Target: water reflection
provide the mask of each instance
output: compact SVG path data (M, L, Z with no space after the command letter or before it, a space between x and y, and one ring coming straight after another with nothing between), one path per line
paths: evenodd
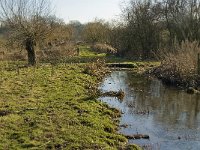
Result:
M101 98L101 100L106 102L113 107L116 107L122 110L124 113L121 119L121 124L127 124L130 126L127 128L123 128L119 131L125 134L137 134L135 133L150 134L150 140L145 140L129 141L145 146L151 145L155 149L192 149L196 150L200 148L200 95L190 95L181 90L178 90L174 88L165 86L160 81L156 79L146 78L139 76L135 75L130 72L121 72L113 72L110 76L106 78L100 87L104 91L117 91L121 89L125 92L126 95L123 102L117 101L117 99L108 97Z

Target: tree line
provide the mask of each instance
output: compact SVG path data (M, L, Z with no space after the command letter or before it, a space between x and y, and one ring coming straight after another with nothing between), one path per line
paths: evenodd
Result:
M123 34L124 40L119 40L123 42L122 43L123 47L125 47L125 51L131 51L132 54L141 56L142 59L147 59L152 57L160 54L162 49L166 48L169 50L173 50L175 44L186 40L191 41L200 41L200 1L196 0L164 0L160 1L154 0L131 0L129 4L125 9L124 12L125 27L120 30L124 30ZM124 48L119 48L122 49L122 53Z
M168 51L173 51L176 44L186 40L191 41L200 41L200 0L130 0L128 4L123 8L120 21L114 23L101 20L97 20L82 25L79 21L71 21L70 23L66 24L60 19L55 16L52 12L50 4L50 0L20 0L16 1L12 0L0 0L0 18L1 24L0 33L6 35L7 42L11 45L24 48L27 52L28 56L28 61L30 65L34 65L36 63L35 52L35 47L54 40L62 41L63 40L83 41L94 44L95 43L106 43L119 50L117 54L122 57L126 56L137 59L153 59L158 56L160 56L164 49Z
M191 42L200 40L200 0L164 0L160 1L156 0L131 0L124 8L121 15L121 21L115 24L98 21L88 24L87 32L85 33L87 36L86 40L92 42L104 42L108 43L114 47L118 49L118 55L123 56L128 56L132 58L139 58L144 60L153 58L158 57L162 54L164 49L167 49L168 52L174 51L176 45L186 40Z

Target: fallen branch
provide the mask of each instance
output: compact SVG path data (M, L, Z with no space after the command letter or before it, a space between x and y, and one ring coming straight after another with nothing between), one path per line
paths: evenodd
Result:
M132 140L137 139L149 139L150 138L149 135L136 134L134 135L126 135L125 137L128 139L134 139Z
M119 92L111 91L103 93L102 92L102 96L107 97L116 97L121 100L123 100L123 99L125 95L125 93L121 90L117 91Z

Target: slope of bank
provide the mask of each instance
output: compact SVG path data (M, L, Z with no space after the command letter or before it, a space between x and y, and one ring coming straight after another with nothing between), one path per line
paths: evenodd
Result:
M85 74L83 68L79 65L59 64L55 66L44 64L34 67L16 69L14 64L10 68L10 64L1 62L0 77L0 147L3 149L119 149L123 147L127 141L125 137L117 133L118 118L120 114L117 110L109 108L95 99L92 93L92 88L97 82L96 78L89 75Z
M174 73L174 71L169 69L165 69L162 65L157 67L156 67L147 71L146 73L154 76L161 80L161 81L167 85L174 86L180 88L185 89L187 93L193 94L196 93L200 93L200 76L196 74L192 74L188 76L189 75L184 75L180 76L179 73Z

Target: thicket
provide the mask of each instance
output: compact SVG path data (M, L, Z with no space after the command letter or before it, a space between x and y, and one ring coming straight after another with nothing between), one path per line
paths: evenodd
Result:
M165 81L165 82L176 85L190 87L197 87L200 85L198 73L198 64L197 57L200 52L199 42L196 41L192 42L186 41L179 44L181 45L177 44L175 48L175 51L163 53L161 66L157 68L154 70L154 74Z
M101 24L101 28L98 28L98 32L103 33L95 37L94 30L89 30L93 36L86 33L92 39L91 42L96 42L107 43L117 49L117 55L119 56L133 58L131 59L148 60L157 59L161 60L162 64L160 68L160 75L171 81L177 81L184 82L188 85L197 84L196 80L198 64L197 56L199 52L200 30L200 0L165 0L161 1L153 0L131 0L123 9L120 22L111 24L107 24L104 22L97 22Z
M121 14L121 21L108 23L102 20L96 20L84 25L82 32L82 39L87 42L92 43L106 43L111 45L118 50L118 55L123 56L145 60L146 59L153 59L158 58L166 48L169 52L174 51L177 44L177 42L180 46L182 42L187 41L191 42L200 40L200 1L196 0L165 0L161 1L153 0L132 0L124 6L123 10Z
M189 42L198 41L200 40L200 32L199 28L200 22L200 1L196 0L168 0L160 1L150 0L146 1L136 0L131 0L124 9L123 14L122 12L123 25L120 24L112 29L112 38L110 42L115 48L119 49L119 54L123 56L129 56L142 59L147 59L154 58L162 53L163 49L168 49L168 51L174 50L175 45L174 43L180 44L184 41L188 40Z

